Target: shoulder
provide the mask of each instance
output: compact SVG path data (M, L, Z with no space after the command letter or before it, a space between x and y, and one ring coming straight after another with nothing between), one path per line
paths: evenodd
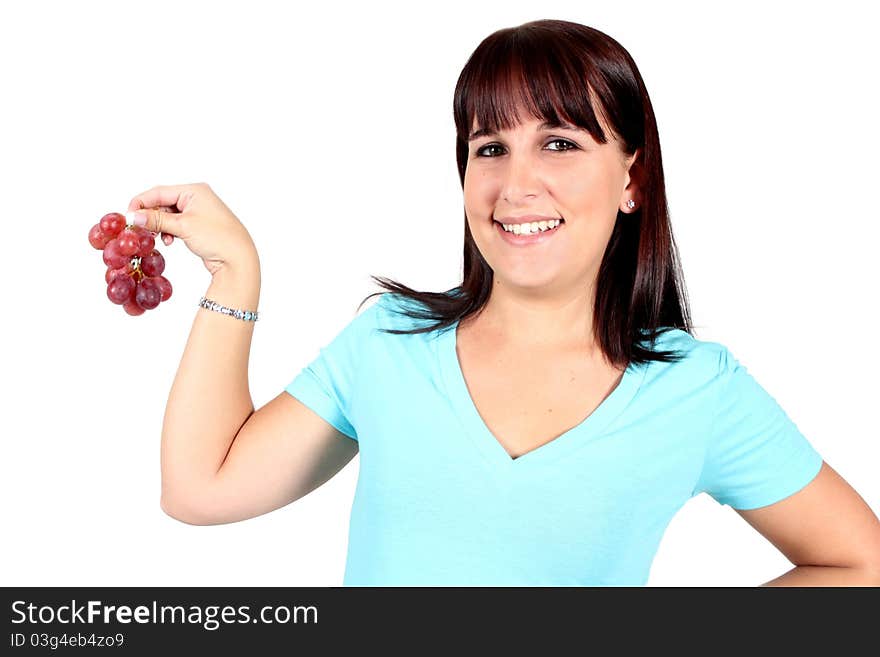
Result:
M680 377L701 385L714 384L720 381L736 365L736 360L726 345L716 341L702 340L682 329L664 326L657 335L653 345L648 341L643 345L654 351L674 352L678 359L671 362L654 361L649 364L654 373L654 377Z

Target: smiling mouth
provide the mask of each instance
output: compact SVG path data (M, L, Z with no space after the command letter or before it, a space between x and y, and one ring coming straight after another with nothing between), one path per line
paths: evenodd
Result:
M498 225L502 231L510 235L514 235L526 237L532 235L543 234L541 233L551 232L565 223L564 218L558 218L559 223L554 228L550 229L539 230L535 232L530 231L529 233L516 233L512 230L509 231L504 228L504 224L493 219L492 222ZM507 224L510 225L516 225L514 224Z
M517 248L527 248L540 245L551 241L555 235L562 231L565 224L564 220L560 219L559 223L553 228L533 233L516 233L505 230L502 223L493 219L494 228L498 233L500 238L510 246Z

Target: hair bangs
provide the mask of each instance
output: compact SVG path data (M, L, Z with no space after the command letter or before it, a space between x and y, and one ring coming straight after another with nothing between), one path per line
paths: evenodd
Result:
M562 48L549 48L543 39L530 39L519 34L517 39L504 39L484 43L485 47L474 52L460 78L454 104L454 112L458 138L466 145L474 128L496 132L512 129L529 116L557 125L570 124L587 130L598 143L607 143L607 137L597 116L604 115L600 101L590 81L592 72L581 62L565 54Z

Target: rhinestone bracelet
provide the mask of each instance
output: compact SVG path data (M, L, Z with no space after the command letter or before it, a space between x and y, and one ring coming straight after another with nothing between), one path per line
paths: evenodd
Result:
M246 311L225 307L203 296L198 303L199 307L218 312L240 319L247 321L257 321L259 313L256 311Z

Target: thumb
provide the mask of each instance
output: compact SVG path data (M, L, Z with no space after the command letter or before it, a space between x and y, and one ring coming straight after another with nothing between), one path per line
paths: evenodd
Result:
M178 235L178 230L176 213L171 213L158 209L142 209L137 211L130 211L125 213L126 221L134 225L143 227L148 230L157 234L162 233L170 235Z

